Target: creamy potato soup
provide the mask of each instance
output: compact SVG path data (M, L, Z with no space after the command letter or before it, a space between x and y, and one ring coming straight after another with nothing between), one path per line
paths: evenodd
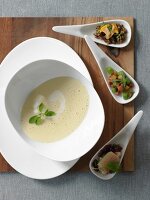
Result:
M53 142L62 139L67 136L75 130L80 124L84 118L88 109L89 99L88 93L85 87L79 80L69 77L59 77L47 81L42 84L33 90L27 98L23 106L21 116L21 122L24 133L30 138L37 141L42 142Z

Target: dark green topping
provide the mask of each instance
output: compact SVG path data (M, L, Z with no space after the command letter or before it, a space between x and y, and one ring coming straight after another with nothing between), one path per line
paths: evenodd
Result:
M119 162L109 162L107 166L107 168L113 173L121 171L120 170L120 166Z
M51 111L48 109L46 107L43 103L40 103L39 107L38 105L38 109L39 113L38 114L31 117L30 116L29 122L30 124L34 124L39 125L43 123L45 118L48 117L50 117L55 115L57 114L53 111Z

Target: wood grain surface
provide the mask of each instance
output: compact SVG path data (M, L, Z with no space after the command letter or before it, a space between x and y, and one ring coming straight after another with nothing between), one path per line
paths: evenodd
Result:
M106 87L105 83L96 63L91 53L84 40L80 38L68 35L53 32L51 28L56 25L62 25L81 24L94 22L101 21L109 19L114 19L115 17L104 18L102 17L71 17L69 18L0 18L0 48L1 46L0 55L0 61L2 61L9 52L12 49L21 42L25 40L33 37L42 36L46 36L56 38L66 43L74 49L79 55L84 62L93 80L94 86L100 97L102 101L104 107L106 120L104 129L102 135L100 139L91 151L81 158L77 164L70 170L74 171L88 171L88 164L91 158L99 148L111 138L131 119L134 114L134 104L130 103L127 105L121 105L116 102L112 97ZM111 58L123 68L131 75L134 76L134 21L132 17L122 17L119 19L124 19L130 23L132 31L132 38L130 44L126 47L120 50L116 49L109 48L105 46L99 45ZM123 171L134 171L134 135L129 144L123 161L122 168ZM0 154L0 172L9 172L14 171ZM94 121L94 118L90 119Z

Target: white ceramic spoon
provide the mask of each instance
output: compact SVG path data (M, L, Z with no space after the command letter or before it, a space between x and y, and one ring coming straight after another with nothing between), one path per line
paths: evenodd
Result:
M91 37L94 42L102 44L104 45L118 48L122 48L128 45L131 39L131 28L128 22L124 20L116 19L114 20L110 20L104 21L93 23L80 25L76 25L60 26L55 26L51 29L53 30L57 32L58 32L71 35L77 36L83 38L84 38L84 35L87 35ZM97 26L102 24L104 23L108 24L109 23L115 23L123 25L126 28L127 32L127 37L125 41L123 43L119 44L108 44L104 41L100 39L95 38L94 34Z
M109 90L111 94L116 101L121 104L125 104L130 102L137 97L137 96L139 92L139 87L136 81L124 70L117 64L108 56L97 46L89 36L85 35L84 37L86 42L90 49L101 71L104 79ZM109 66L111 66L114 70L119 71L123 71L132 82L134 86L133 85L133 90L134 94L133 95L130 99L124 100L122 96L120 95L116 95L111 91L111 87L109 86L108 81L109 76L106 71L106 67Z
M131 137L134 132L134 131L138 124L143 114L143 111L139 111L122 129L109 141L94 155L90 162L89 166L92 173L98 177L104 180L108 180L114 177L116 173L112 173L105 175L101 174L100 172L96 172L93 168L92 164L94 160L98 158L98 155L102 148L103 149L106 145L111 144L118 144L123 148L121 152L121 154L120 163L121 163L125 153L126 149Z

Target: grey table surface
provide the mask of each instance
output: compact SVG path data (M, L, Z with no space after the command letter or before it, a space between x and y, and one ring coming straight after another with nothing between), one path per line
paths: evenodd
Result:
M13 173L9 174L5 173L0 173L0 200L45 200L49 199L58 200L74 200L79 199L86 200L90 199L97 200L128 200L150 200L150 135L150 57L150 41L149 37L150 31L150 25L149 21L150 17L150 0L70 0L0 0L0 16L34 16L32 17L41 16L133 16L135 20L136 35L135 42L135 61L136 77L140 85L140 94L135 103L136 111L142 109L144 112L144 116L137 129L136 134L136 171L132 173L123 173L118 175L113 179L107 182L101 181L95 177L90 173L74 173L76 174L67 173L57 178L44 181L39 181L30 179L23 176L18 173Z

